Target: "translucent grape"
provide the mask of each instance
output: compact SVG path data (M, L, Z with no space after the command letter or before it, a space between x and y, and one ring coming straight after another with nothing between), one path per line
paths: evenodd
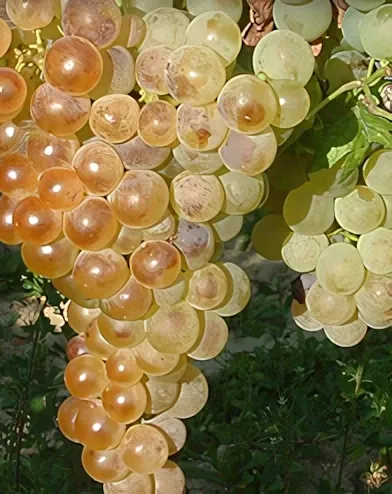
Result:
M201 330L197 341L187 354L194 360L204 361L216 358L223 350L227 342L229 336L228 327L224 319L213 312L204 312L204 324Z
M168 46L160 45L142 50L136 61L136 79L140 87L149 92L159 95L165 95L169 92L164 80L164 71L172 51Z
M175 218L168 209L163 218L159 223L149 228L143 230L143 241L156 240L169 240L173 236L175 232L177 227L177 223Z
M226 67L236 60L241 48L242 44L241 32L237 23L232 20L226 13L218 11L210 11L199 15L194 19L188 27L186 35L186 44L191 45L203 45L212 49L225 60Z
M48 50L45 57L44 72L46 82L59 89L73 95L78 96L86 94L93 90L98 84L103 72L103 61L99 52L95 46L87 40L83 38L75 36L67 36L56 40Z
M225 198L222 210L227 214L246 214L254 210L259 206L264 194L264 183L254 178L246 175L239 171L229 171L219 177L225 192Z
M95 251L101 250L109 246L113 243L118 232L119 227L116 217L110 204L106 199L97 197L88 197L78 206L64 215L64 233L70 240L82 250Z
M156 147L148 146L138 135L132 139L124 143L115 145L114 147L121 159L125 168L129 170L146 170L158 168L160 166L169 158L171 151L169 147Z
M171 96L182 103L192 106L201 106L211 103L216 99L224 84L226 79L226 74L224 65L221 58L212 50L207 47L201 46L191 46L187 45L175 50L169 59L165 71L165 82L169 90Z
M183 218L193 222L205 222L214 218L221 211L224 201L224 190L218 178L212 175L196 175L188 172L184 172L176 177L171 183L170 198L171 205L178 215Z
M299 34L286 30L278 30L269 33L258 42L253 53L253 68L256 75L263 71L270 79L280 79L294 81L304 87L309 81L313 73L315 65L315 59L310 45Z
M173 0L130 0L129 5L135 8L139 9L144 12L151 12L155 10L160 7L168 7L172 8L173 6Z
M172 49L178 48L185 44L187 26L191 23L185 13L173 8L157 8L147 14L144 18L147 28L146 36L140 48L141 51L147 48L160 45L167 45Z
M236 22L240 20L243 8L242 0L187 0L186 3L187 10L194 16L197 16L206 12L213 11L220 11L225 13L228 15Z
M366 185L374 191L380 194L388 194L391 192L392 180L390 174L390 169L392 162L392 151L389 149L384 149L377 151L367 159L363 167L363 174Z
M313 41L322 36L328 29L332 21L332 6L329 0L314 0L310 2L298 2L294 3L286 0L278 0L274 3L273 10L273 16L276 27L280 30L289 30L295 32L303 37L306 41Z
M75 421L75 434L80 442L90 449L100 451L113 449L117 447L124 437L126 426L113 420L108 416L100 402L98 400L91 401L79 411Z
M108 381L105 368L105 364L97 357L90 355L82 355L69 362L66 367L64 376L65 384L68 390L73 396L84 399L91 398L95 398L99 396L107 385Z
M61 238L50 245L37 245L30 243L24 243L21 250L23 260L27 268L32 272L51 279L64 276L71 271L79 251L77 247L70 242L67 238Z
M79 0L67 0L63 11L62 22L62 26L65 34L71 36L79 36L88 40L101 49L105 48L114 42L120 33L121 23L121 12L116 3L111 0L86 0L81 4Z
M356 311L356 306L354 296L349 296L332 294L323 289L317 281L312 286L308 292L306 298L306 305L310 313L311 317L324 324L333 325L341 325L347 323L352 318Z
M286 129L294 127L303 121L309 112L310 106L310 98L308 93L305 88L292 83L277 81L271 81L271 85L277 95L279 103L276 115L272 122L273 125L277 127Z
M20 200L36 192L38 185L38 178L30 161L26 157L18 153L6 155L1 161L0 172L0 191L9 197L16 200Z
M158 309L150 319L146 320L146 325L147 339L155 349L162 353L172 353L180 355L187 352L193 346L197 339L200 328L200 323L195 309L185 302L180 302L175 305Z
M180 250L184 257L188 268L192 270L199 269L207 264L211 259L215 249L215 240L214 233L210 225L206 223L200 224L191 222L184 219L180 218L178 223L178 227L174 239L174 245Z
M97 318L91 322L84 334L86 346L90 354L95 356L105 361L109 359L117 350L117 348L110 344L102 335L98 327Z
M11 199L6 196L2 196L0 199L0 241L6 244L11 245L17 245L22 243L22 239L19 234L14 224L13 219L14 212L19 202L16 200Z
M24 133L21 129L11 122L6 122L4 123L0 123L0 157L4 153L9 153L19 145L24 134Z
M355 234L361 234L370 232L379 226L382 222L385 216L385 206L381 196L369 188L364 186L359 186L352 192L344 197L337 198L335 202L335 216L337 221L341 227Z
M116 240L112 246L112 249L120 254L124 255L128 255L132 253L141 243L143 239L143 231L141 230L130 229L130 228L123 226L120 231L119 235L118 235Z
M86 347L85 343L85 339L83 335L77 335L70 339L67 343L66 349L66 353L68 360L72 360L77 357L89 353L87 348Z
M167 417L163 414L152 419L147 422L152 425L153 425L159 429L163 433L168 444L169 450L169 456L170 456L180 451L183 447L185 443L187 435L187 431L185 426L183 422L176 418L171 417Z
M59 137L65 137L80 130L88 122L91 106L90 99L86 96L75 97L59 90L46 83L38 87L32 98L30 109L31 116L38 127L54 134Z
M63 435L69 440L74 442L78 442L75 433L74 427L76 419L80 409L86 406L89 402L87 400L83 400L71 396L65 399L62 403L58 410L57 418L57 422L60 430Z
M148 145L152 147L161 147L168 146L177 140L176 122L176 108L168 102L162 101L155 101L146 104L140 112L138 124L138 133L142 140Z
M103 96L93 103L89 122L91 129L95 135L111 143L121 143L127 141L136 133L139 114L140 110L137 101L130 96L118 94Z
M97 308L99 303L98 300L83 296L77 287L72 273L69 274L60 278L57 278L52 281L53 286L62 294L67 298L73 301L77 304L85 308Z
M192 150L181 144L174 148L173 151L174 156L180 165L188 171L193 173L210 174L214 173L222 167L223 165L222 161L217 151L207 152L201 152Z
M286 265L295 271L303 273L313 271L316 269L317 262L322 252L328 247L329 243L327 236L323 235L310 236L293 233L286 239L282 248L282 257Z
M260 220L258 222L255 226L252 233L252 246L255 251L267 260L274 261L282 260L282 247L285 241L290 234L290 230L285 221L282 215L266 215Z
M132 349L134 353L138 367L145 373L152 376L162 376L167 374L175 369L181 357L177 354L172 354L162 353L156 350L146 338L137 346Z
M111 48L107 51L110 57L111 57L113 72L109 90L107 94L121 94L128 95L134 88L136 83L135 70L135 62L130 52L122 46L116 46Z
M55 10L55 4L54 0L41 0L38 2L35 0L7 0L6 5L6 10L7 14L13 23L19 28L26 31L29 31L45 27L50 24L54 16Z
M11 44L12 38L12 33L10 28L4 19L0 19L0 57L3 57L7 52Z
M342 21L342 32L345 40L356 50L360 52L365 52L361 39L360 30L360 25L364 16L364 14L353 7L349 7L346 11Z
M117 422L127 424L133 423L141 417L145 411L147 404L147 392L145 386L139 382L131 386L127 387L121 386L112 383L102 392L102 403L105 410L110 417Z
M244 223L243 216L237 215L230 215L216 221L211 224L214 229L221 242L226 242L236 237L240 232Z
M201 151L210 151L217 148L223 141L226 136L228 129L226 124L219 112L216 102L208 105L200 107L194 107L186 105L182 105L178 108L177 115L177 132L180 142L191 149Z
M107 249L97 252L81 252L76 260L72 274L79 292L87 298L96 298L100 299L110 297L116 293L125 283L129 277L129 271L125 260L122 256L111 249Z
M224 272L216 264L208 264L208 265L189 274L188 285L188 292L186 298L187 303L196 309L205 311L214 309L222 303L226 296L228 291L228 281Z
M90 477L99 482L116 482L124 479L131 473L128 467L126 466L121 457L122 453L120 449L105 451L95 451L88 448L84 448L82 454L82 465Z
M89 308L83 307L77 304L77 302L72 301L68 307L67 311L67 315L68 325L75 331L80 334L85 333L92 322L94 320L101 314L101 310L98 308Z
M132 350L127 348L120 349L107 360L106 365L106 369L108 377L112 383L114 383L120 386L131 386L140 381L143 376L143 371L137 366L136 359Z
M163 178L153 171L145 170L128 171L112 193L109 198L115 213L120 223L131 228L147 228L157 223L162 217L167 209L169 201L169 193L167 185Z
M232 171L240 171L245 174L251 176L255 176L261 173L270 167L274 161L277 153L277 140L274 132L270 125L259 134L250 136L246 135L230 130L227 137L219 150L220 157L227 168Z
M45 245L50 243L58 238L62 231L62 213L52 209L42 200L34 196L30 196L19 203L14 212L13 219L13 223L18 233L23 241L32 243L36 245Z
M153 473L160 469L166 462L168 457L168 446L164 435L157 429L149 425L144 424L142 425L135 425L129 428L126 433L123 442L124 450L123 455L123 459L126 465L134 472L142 474L146 474Z
M357 247L362 258L364 264L367 269L373 273L379 275L385 275L392 272L392 259L391 255L392 239L392 230L381 227L361 236L358 242Z
M78 206L82 201L84 197L84 186L77 174L74 170L62 167L47 169L40 177L38 187L38 193L40 198L47 203L55 210L66 211L70 210Z
M117 348L130 348L139 345L145 338L144 323L142 320L132 321L116 320L102 313L98 318L97 322L99 330L105 339L112 345Z
M386 208L386 213L382 226L386 228L392 228L392 195L382 195L383 200Z
M320 331L325 325L315 320L310 314L305 304L300 304L297 300L293 299L291 307L291 314L293 318L295 324L302 329L306 331L313 332Z
M110 145L103 142L97 141L85 145L76 153L72 161L72 165L88 192L95 195L103 196L108 194L112 191L122 178L124 171L122 161L114 149Z
M27 86L23 77L17 72L14 69L5 67L0 67L0 114L1 116L5 115L7 120L10 120L14 117L8 118L6 116L16 112L17 115L22 108L27 96Z
M229 285L229 289L226 297L221 306L214 310L214 312L222 317L231 317L241 312L247 305L250 299L251 293L251 283L245 271L238 266L232 263L227 262L222 265L226 270Z
M170 408L174 404L178 397L180 389L180 385L177 383L162 382L153 378L146 380L145 384L147 391L147 405L145 411L148 414L159 414Z
M324 328L325 334L330 341L336 345L342 347L351 347L356 345L362 341L365 336L367 332L367 324L361 320L357 318L343 325L332 326L334 325L326 325Z
M146 24L142 18L135 14L126 14L122 16L122 21L120 33L116 40L115 45L124 46L128 48L134 48L140 46L144 39L145 38L147 29ZM140 9L143 10L147 12L147 9ZM169 5L170 7L173 5Z
M392 56L391 41L392 43L392 7L389 5L381 5L380 7L376 8L363 17L359 27L360 38L366 53L373 58L380 59L388 58Z

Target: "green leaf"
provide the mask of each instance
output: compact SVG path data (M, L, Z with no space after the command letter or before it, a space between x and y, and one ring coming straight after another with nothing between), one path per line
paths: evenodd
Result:
M376 143L381 145L385 147L392 147L392 123L385 119L379 116L371 114L367 109L363 103L358 103L358 109L357 114L360 122L361 122L363 129L369 143Z
M341 178L341 183L356 169L361 166L365 159L369 149L370 145L366 135L363 130L362 123L359 128L356 136L354 140L352 150L347 156L343 163L342 167L343 171Z

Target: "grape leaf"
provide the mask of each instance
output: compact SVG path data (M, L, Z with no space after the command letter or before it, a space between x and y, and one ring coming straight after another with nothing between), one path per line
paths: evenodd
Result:
M362 123L360 123L357 134L353 142L353 146L351 152L347 156L343 163L342 167L343 171L341 178L341 183L357 168L363 163L370 147L370 144L364 130Z
M356 111L358 118L362 125L365 134L369 143L376 143L388 148L392 146L392 122L389 122L386 118L371 114L363 103L359 103Z

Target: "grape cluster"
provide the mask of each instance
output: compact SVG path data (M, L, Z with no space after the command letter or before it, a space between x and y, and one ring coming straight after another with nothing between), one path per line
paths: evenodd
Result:
M215 358L225 347L229 331L224 318L236 315L247 305L252 289L243 269L229 262L218 262L225 242L235 237L242 228L243 215L262 206L268 196L268 180L263 172L271 165L277 153L277 138L271 124L288 124L275 93L291 91L307 106L306 90L285 85L277 88L251 74L231 77L243 41L237 22L242 10L242 1L189 2L187 13L169 6L156 8L161 1L139 2L123 16L114 0L68 0L61 11L54 0L27 1L7 0L7 12L17 29L0 24L0 49L7 66L0 69L0 241L19 246L28 270L51 280L56 289L71 301L67 313L68 324L78 334L68 342L65 384L71 396L64 401L58 412L58 426L68 439L83 445L82 462L86 471L110 493L131 492L182 493L186 482L180 468L167 458L182 449L187 433L183 420L198 414L208 399L208 385L203 373L191 363Z

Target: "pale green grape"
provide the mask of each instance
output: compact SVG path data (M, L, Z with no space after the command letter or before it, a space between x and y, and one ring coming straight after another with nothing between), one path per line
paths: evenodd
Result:
M186 7L190 14L197 16L203 13L211 11L211 10L224 12L232 18L237 23L240 19L242 14L243 6L242 0L186 0Z
M253 177L250 177L238 171L231 171L218 177L223 186L225 192L225 196L222 211L228 214L246 214L256 209L259 205L264 195L264 183Z
M370 320L382 322L381 319L388 319L392 320L392 313L388 314L392 306L392 277L389 275L377 275L369 271L368 270L364 284L355 295L355 300L360 313L369 318Z
M392 176L391 172L392 164L392 149L383 149L376 152L368 158L363 167L363 175L366 185L374 191L380 194L390 194L392 191Z
M392 227L392 195L382 195L383 200L386 208L386 214L384 220L382 224L383 227L391 229Z
M242 45L241 31L237 23L232 20L229 15L220 11L209 11L199 15L192 21L188 27L186 35L186 44L193 45L203 45L212 49L225 60L225 67L227 67L236 60Z
M315 282L306 295L306 305L310 313L311 317L324 324L333 325L341 325L347 323L354 315L356 311L356 304L353 296L334 295L324 290L318 282Z
M363 46L367 54L376 59L380 59L392 57L392 5L383 5L365 15L359 27L360 35Z
M182 300L185 294L186 290L186 284L184 275L181 271L173 284L166 288L153 290L155 302L159 307L166 307L174 305Z
M367 324L357 317L353 320L343 325L325 325L324 330L327 337L331 342L338 346L343 347L351 347L356 345L362 341L365 336L367 332Z
M289 30L297 33L303 37L306 41L314 41L327 31L332 21L332 6L330 0L304 0L294 3L289 0L275 0L273 8L273 16L276 27L280 30Z
M350 50L341 51L333 54L327 61L324 68L325 76L327 78L329 85L329 92L332 92L346 83L354 80L358 80L366 76L367 73L368 63L366 56L356 51Z
M212 223L212 227L213 227L221 242L226 242L236 237L241 231L244 221L243 216L239 215L229 215Z
M317 171L309 173L309 179L318 194L326 194L335 199L336 198L346 196L355 190L359 175L358 169L354 170L347 178L342 181L342 174L346 171L342 166L342 162L340 161L331 168L324 168Z
M186 14L177 9L171 8L157 8L146 15L143 19L145 21L147 28L146 36L139 50L142 51L147 48L160 45L167 45L170 49L175 49L185 44L186 32L190 22Z
M368 327L375 329L386 329L392 326L392 316L386 316L380 313L376 314L377 313L364 313L360 310L358 313L358 318L364 322Z
M359 10L366 12L375 9L385 3L386 0L346 0L346 3L351 6Z
M362 258L364 264L367 269L373 273L381 275L384 275L392 272L392 230L381 227L361 236L358 242L357 246Z
M256 46L253 55L253 68L256 75L263 71L270 79L281 79L294 81L303 86L307 84L313 73L315 65L315 59L310 46L301 36L293 32L285 30L278 30L270 33L263 37Z
M217 151L203 152L190 149L182 144L173 149L173 154L178 163L187 171L198 174L212 174L219 170L223 165L221 158Z
M290 191L284 203L283 214L285 220L292 230L298 233L311 236L324 234L330 228L334 221L334 217L333 198L327 195L317 195L312 182L308 182L298 188Z
M222 265L227 270L227 274L229 285L229 289L226 297L221 306L214 310L214 312L222 317L231 317L241 312L249 302L251 294L251 283L245 271L238 266L232 263L227 262Z
M351 295L358 291L365 279L365 269L359 252L354 246L347 243L337 243L327 247L320 255L317 263L316 274L318 281L323 288L331 294L342 295Z
M294 299L291 306L291 313L294 321L297 326L306 331L312 332L319 331L323 328L324 325L312 318L305 304L301 304Z
M382 224L385 214L385 205L380 195L365 186L357 186L355 190L346 196L337 198L335 202L335 217L340 226L350 232L357 234L362 234L370 232Z
M279 103L276 115L271 123L276 127L288 129L294 127L303 121L309 112L310 106L310 98L308 93L305 88L285 81L271 81L271 85L277 95Z
M365 16L364 14L353 7L349 7L345 13L343 18L342 25L342 32L344 37L349 44L356 50L360 52L364 52L365 50L361 40L360 31L360 27L362 20Z
M252 246L254 250L267 260L274 261L282 260L281 250L286 239L290 234L290 230L285 221L282 215L267 215L258 222L255 226L252 233Z
M329 243L327 236L323 235L311 236L303 235L293 232L286 240L281 251L282 257L286 265L298 272L304 273L312 271L316 269L317 263L321 253L328 247Z
M173 6L173 0L128 0L127 3L130 7L133 7L141 10L147 13L163 7L172 8Z

